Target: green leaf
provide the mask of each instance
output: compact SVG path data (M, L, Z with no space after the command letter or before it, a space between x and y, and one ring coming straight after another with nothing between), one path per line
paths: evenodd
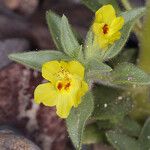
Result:
M112 71L111 76L113 80L113 83L117 84L132 85L130 84L135 85L150 85L150 76L140 69L135 66L135 65L128 63L122 63L115 67L116 68Z
M102 133L102 130L101 132L95 123L93 124L87 125L84 132L83 137L83 144L92 144L101 142L103 139L104 133Z
M61 17L56 14L55 13L51 11L47 11L46 14L46 18L49 29L53 40L55 44L58 49L59 50L63 50L60 37L60 31L61 21Z
M46 12L46 18L49 29L53 40L57 48L57 49L62 51L63 49L61 42L61 35L60 37L61 33L60 35L61 31L61 17L50 10ZM80 42L82 41L82 39L79 33L73 28L72 30L75 35Z
M97 120L96 122L99 129L102 130L108 130L109 128L109 130L114 128L116 124L111 122L109 121L111 120Z
M142 150L149 150L150 148L150 118L148 119L147 119L146 123L145 123L143 128L139 137L139 142L142 146Z
M119 16L123 16L125 20L125 23L121 31L121 38L117 41L107 50L103 59L106 60L110 59L114 57L121 51L127 40L129 36L130 32L132 28L135 23L136 19L140 18L144 13L145 9L146 8L137 8L139 9L134 9L123 13Z
M134 120L128 117L126 117L120 122L119 127L120 128L122 128L120 129L128 135L131 136L138 137L141 131L141 126Z
M72 109L70 114L68 118L67 119L67 124L69 135L76 149L79 150L81 149L82 143L83 133L85 126L86 121L88 120L91 115L91 114L93 111L93 97L91 93L89 92L83 97L82 102L79 106L78 108L74 108Z
M122 16L125 20L125 24L126 24L134 20L138 19L144 15L145 13L146 8L144 7L140 7L142 8L138 8L127 11L120 14L120 16Z
M129 96L127 96L125 92L122 90L117 89L104 86L99 86L97 85L93 90L93 94L94 98L95 108L93 114L93 118L100 120L104 120L108 121L108 120L112 123L117 123L124 118L124 116L128 114L131 111L132 107L132 103Z
M68 60L68 57L62 53L57 51L47 50L43 50L45 51L34 51L30 52L18 53L10 54L9 57L10 59L15 61L19 63L34 69L40 71L43 63L53 60Z
M70 56L74 58L77 58L78 56L78 54L80 50L80 46L78 42L73 33L67 18L65 18L67 17L63 15L61 22L61 42L64 52Z
M119 8L118 4L116 0L81 0L81 2L94 12L96 12L102 5L111 4L115 7L115 9L119 10Z
M113 145L116 150L142 150L142 148L138 142L138 141L133 138L130 137L122 133L120 133L116 131L108 131L106 134L108 141Z
M94 35L91 29L90 29L87 34L86 37L84 49L85 58L88 63L90 63L90 61L94 60L98 62L102 62L104 60L102 59L105 53L105 51L100 50L100 49L99 45L95 42L94 41Z
M132 63L136 62L135 61L136 53L138 49L130 48L127 49L126 47L124 50L123 48L123 51L117 55L117 56L112 59L111 59L109 63L113 66L115 66L121 63L127 62Z
M108 72L112 71L112 68L109 66L99 61L92 59L94 60L90 60L88 64L87 64L89 71L94 71L95 73L95 71L103 73L101 72Z
M94 35L91 29L90 29L87 34L86 37L84 49L85 57L88 61L89 59L95 57L92 55L95 55L96 50L97 52L97 46L95 49L95 45L93 43L94 39Z

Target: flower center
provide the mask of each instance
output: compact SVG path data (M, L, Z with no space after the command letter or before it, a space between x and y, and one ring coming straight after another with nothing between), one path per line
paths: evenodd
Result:
M60 81L57 86L57 89L60 90L63 88L63 85Z
M59 81L57 84L57 88L59 91L64 90L69 90L70 86L71 86L71 82L69 81L65 82L67 81Z
M107 24L105 24L102 29L103 29L103 33L106 34L107 34L109 29Z
M71 85L71 75L66 69L62 68L61 69L58 73L57 75L58 77L58 82L56 84L56 88L60 91L65 90L69 90Z

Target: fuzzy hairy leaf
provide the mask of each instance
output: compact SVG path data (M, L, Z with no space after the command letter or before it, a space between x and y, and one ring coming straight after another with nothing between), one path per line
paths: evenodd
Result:
M67 126L69 134L70 137L74 145L77 150L81 150L82 143L83 133L85 126L86 121L88 120L91 115L91 114L93 111L93 97L91 93L92 92L88 92L83 98L81 103L78 108L74 108L72 109L70 114L66 121L67 121Z
M78 54L80 50L80 46L76 38L73 33L70 25L67 18L65 18L67 17L63 15L63 16L61 20L61 42L64 52L70 56L74 58L78 57Z
M130 112L132 103L129 96L126 96L126 95L123 90L121 90L113 88L103 86L99 86L97 85L93 90L93 94L94 98L95 108L93 114L93 118L100 120L108 120L113 123L117 123L124 118L124 116L128 114Z
M69 58L64 54L58 51L49 50L45 50L43 51L34 51L30 52L18 53L11 54L10 53L9 58L12 60L29 67L40 71L43 63L53 60L68 60Z
M125 133L130 136L137 137L138 137L141 131L141 126L134 120L128 117L125 117L119 124L119 128Z
M126 42L128 38L132 28L135 23L136 19L140 18L143 14L144 16L145 8L136 8L138 9L134 9L123 13L119 16L123 16L124 20L125 18L125 23L121 31L121 38L117 41L107 50L103 59L106 60L110 59L116 56L122 49Z
M137 85L150 85L150 76L140 69L135 66L135 65L128 63L122 63L117 66L116 66L114 70L112 71L111 76L113 80L113 83L117 84L130 85L132 84Z
M100 73L101 71L101 73L104 72L108 72L112 71L112 68L109 66L99 61L95 60L90 60L88 64L87 64L89 71L94 71L95 72L96 71Z
M83 143L86 144L92 144L97 143L102 141L103 137L103 133L101 132L96 124L89 124L91 125L87 125L84 132L83 137Z
M53 40L58 50L63 50L60 37L60 31L61 21L61 17L56 14L55 13L51 11L47 11L46 14L46 18L49 29Z
M135 61L135 60L137 49L129 48L128 49L126 48L124 49L123 49L121 53L120 53L110 61L111 65L115 66L121 63L125 62L134 63Z
M149 150L150 146L150 118L148 119L147 119L146 123L145 123L143 128L139 137L139 142L142 146L142 150Z
M138 141L133 138L130 137L122 133L115 131L108 131L106 134L108 141L112 144L115 149L116 147L116 150L142 150L142 148L138 142Z

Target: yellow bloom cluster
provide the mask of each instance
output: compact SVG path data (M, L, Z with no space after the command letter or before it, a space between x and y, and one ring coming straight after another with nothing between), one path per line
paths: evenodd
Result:
M35 90L34 94L34 98L36 103L42 103L47 106L56 106L57 112L58 115L62 118L67 118L72 107L72 106L77 107L81 102L81 98L88 90L88 86L86 82L84 80L84 68L80 63L76 61L72 61L68 62L63 61L57 62L59 61L51 61L44 64L43 63L42 70L42 75L46 80L50 81L50 82L39 85Z
M112 5L105 5L102 7L96 12L95 17L95 19L92 28L95 35L95 39L98 44L99 44L100 48L108 48L106 47L110 44L113 44L116 40L120 39L121 34L119 30L121 29L124 23L124 18L122 17L116 17L116 13Z
M62 61L51 61L44 64L43 63L42 70L42 76L47 80L51 82L40 84L35 90L34 94L34 98L36 103L42 103L47 106L56 106L57 112L58 115L62 118L67 118L72 107L77 107L81 102L81 98L88 90L88 86L86 82L84 80L84 67L77 61L72 61L68 62ZM106 48L109 44L113 44L113 42L119 39L121 35L120 31L119 31L122 27L124 23L124 21L123 17L116 17L115 11L113 7L110 5L105 5L96 12L95 19L92 28L95 35L95 40L99 45L102 48Z

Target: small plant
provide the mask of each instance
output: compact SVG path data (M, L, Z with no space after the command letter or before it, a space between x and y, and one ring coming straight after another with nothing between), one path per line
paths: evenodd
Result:
M150 37L150 3L147 3L146 7L132 9L127 0L122 0L122 4L127 10L123 12L120 8L115 0L82 0L82 2L95 13L95 17L89 30L86 37L85 42L82 42L80 35L71 27L65 15L61 17L49 10L46 14L47 23L54 42L58 50L47 50L35 52L30 52L18 53L9 55L9 58L15 61L34 69L42 72L42 76L49 82L40 85L35 89L34 98L36 103L42 103L47 106L56 106L58 116L62 118L66 118L66 122L69 135L76 149L79 150L82 148L82 144L91 144L99 142L109 143L118 150L150 150L150 119L147 119L150 114L149 91L150 79L149 75L150 71L149 67L150 63L149 59L150 55L149 47ZM139 40L140 50L139 58L135 57L135 53L138 49L125 49L124 46L129 37L130 32L134 32ZM140 19L145 13L144 24ZM130 63L138 60L138 63Z

